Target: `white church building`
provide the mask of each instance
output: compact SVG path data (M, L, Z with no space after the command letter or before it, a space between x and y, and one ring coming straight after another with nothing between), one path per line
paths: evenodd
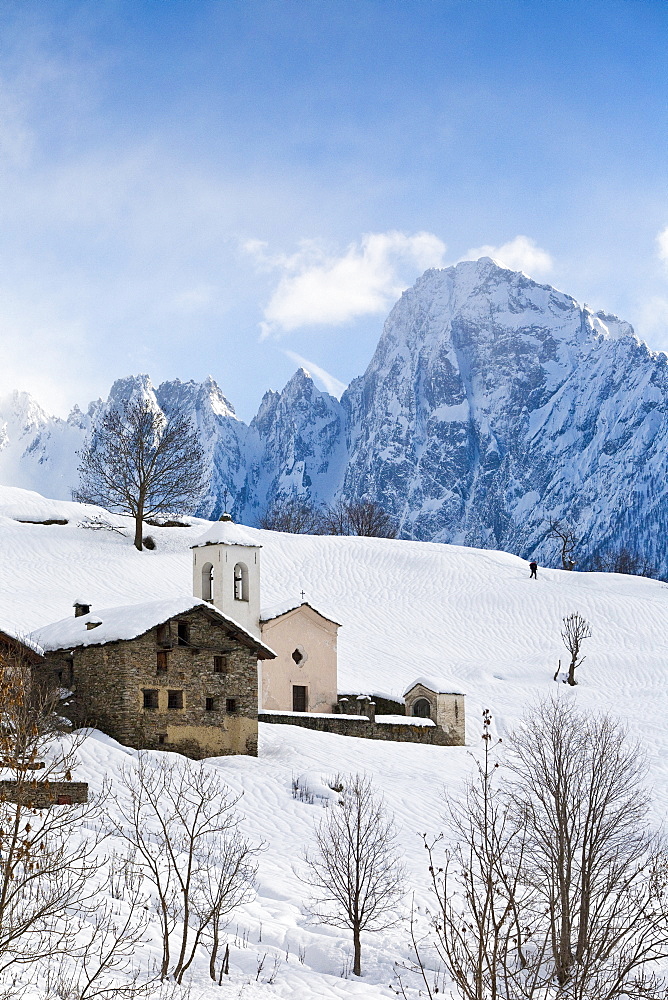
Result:
M306 602L291 602L265 609L261 608L260 589L261 546L250 531L241 525L236 525L228 515L224 515L193 545L193 595L210 603L274 651L277 659L262 663L259 680L259 704L262 709L284 712L330 713L337 706L337 635L339 624L327 618Z

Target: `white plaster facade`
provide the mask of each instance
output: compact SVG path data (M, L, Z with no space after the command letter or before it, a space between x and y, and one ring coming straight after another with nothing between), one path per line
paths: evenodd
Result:
M462 693L443 691L424 678L420 678L409 687L404 694L406 716L430 718L452 738L455 745L465 745L465 697Z
M260 546L243 526L234 524L228 515L224 515L193 547L193 596L210 602L225 615L238 623L256 638L260 638Z
M305 602L272 615L271 609L261 614L261 640L276 653L276 659L263 664L261 690L261 708L276 711L304 711L314 713L329 713L334 711L338 701L337 680L337 634L339 625L322 615Z

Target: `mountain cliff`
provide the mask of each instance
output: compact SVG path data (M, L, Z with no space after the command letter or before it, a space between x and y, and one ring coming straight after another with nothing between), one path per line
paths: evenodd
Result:
M0 404L0 473L4 481L65 498L77 479L75 454L108 410L139 391L167 415L184 412L199 431L212 486L198 513L215 517L223 510L226 490L236 517L251 524L279 496L300 495L322 504L340 496L377 499L396 516L403 536L504 549L549 560L556 545L545 538L550 517L570 520L580 540L580 564L592 553L630 548L667 574L668 480L668 372L666 355L653 353L635 336L632 326L604 313L594 313L565 294L484 259L426 272L392 309L367 371L349 386L340 401L317 389L307 372L299 370L281 392L269 391L249 427L243 423L212 378L202 383L171 381L154 388L146 375L116 381L106 402L93 403L85 414L76 408L66 422L49 417L26 394L16 393Z

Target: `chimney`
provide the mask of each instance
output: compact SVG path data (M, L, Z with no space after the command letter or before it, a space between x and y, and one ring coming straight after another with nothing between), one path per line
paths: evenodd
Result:
M74 606L73 604L75 617L79 617L88 614L90 611L91 605L86 603L75 601Z

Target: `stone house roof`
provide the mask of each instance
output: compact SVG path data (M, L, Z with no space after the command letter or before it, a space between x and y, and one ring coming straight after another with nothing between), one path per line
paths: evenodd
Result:
M203 611L211 621L225 626L227 631L242 644L253 650L260 659L275 659L275 653L236 622L219 611L211 604L193 597L183 597L104 609L75 617L70 617L34 630L28 638L46 651L101 645L134 639L144 634L152 628L195 609Z
M32 638L28 635L24 635L18 634L14 629L4 626L0 630L0 652L3 646L9 649L12 654L21 656L25 655L30 662L35 662L43 658L44 652L43 648Z

